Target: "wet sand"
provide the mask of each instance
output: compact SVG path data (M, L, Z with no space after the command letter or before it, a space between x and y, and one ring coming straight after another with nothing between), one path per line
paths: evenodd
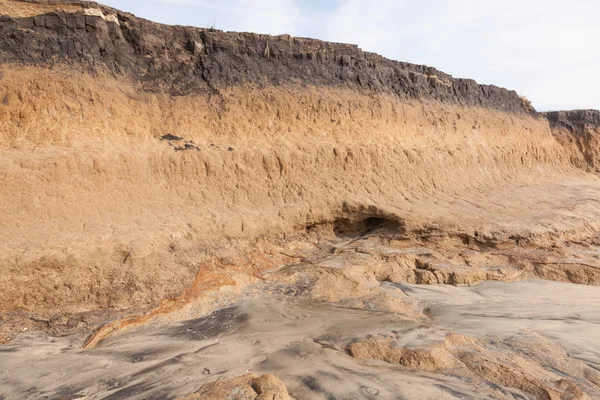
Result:
M463 378L449 374L427 373L380 361L354 359L345 351L348 344L372 334L391 331L413 345L435 340L441 329L464 334L477 338L494 337L498 339L512 335L536 333L559 342L569 350L569 355L583 361L596 369L600 368L600 311L600 288L564 283L531 280L514 283L488 282L472 287L435 286L382 284L382 288L399 287L420 306L424 307L431 321L425 323L406 320L392 313L348 309L329 304L319 304L302 298L285 296L248 298L203 318L162 326L152 325L106 339L95 349L83 352L80 347L85 338L81 335L59 338L39 333L24 333L0 350L0 394L5 399L41 398L58 399L176 398L196 390L205 383L250 372L275 374L287 385L290 395L297 399L461 399L488 398ZM508 397L525 399L531 397L516 389L500 388Z
M573 349L571 356L581 359L600 369L600 287L560 283L538 280L511 283L487 282L474 287L397 285L410 296L419 300L423 307L428 308L428 313L435 324L472 336L505 336L521 332L535 332Z

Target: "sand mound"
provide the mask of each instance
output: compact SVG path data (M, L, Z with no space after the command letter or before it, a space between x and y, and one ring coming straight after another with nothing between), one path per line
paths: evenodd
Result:
M196 392L181 399L182 400L218 400L225 399L254 400L289 400L291 399L284 384L279 379L272 375L265 375L247 374L236 378L218 380L204 385Z
M482 382L489 382L499 385L519 389L534 396L538 399L591 399L600 395L600 391L597 385L598 373L581 362L568 357L567 352L556 343L539 336L522 335L508 338L504 341L487 343L475 340L463 335L440 332L413 332L412 338L388 336L373 336L350 344L347 349L352 356L359 359L375 359L429 372L445 372ZM497 398L512 398L490 391L489 394Z

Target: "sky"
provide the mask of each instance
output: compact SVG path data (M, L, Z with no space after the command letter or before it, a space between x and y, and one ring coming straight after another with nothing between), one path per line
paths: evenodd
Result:
M479 82L513 89L530 100L539 111L600 108L600 0L293 0L100 0L105 4L157 22L215 28L227 31L244 31L271 34L280 34L357 44L364 50L378 53L388 58L431 66L459 78L472 78Z

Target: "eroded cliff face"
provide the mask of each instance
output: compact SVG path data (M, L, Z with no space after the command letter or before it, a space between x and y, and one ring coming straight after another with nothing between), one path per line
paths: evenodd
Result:
M0 0L0 207L0 310L3 316L2 334L8 340L24 327L64 334L89 331L112 316L133 313L101 326L84 341L89 350L113 334L152 322L167 323L197 318L242 297L277 293L350 308L398 314L421 322L427 315L400 290L387 291L385 283L457 285L536 278L599 286L600 280L596 249L600 227L600 180L596 175L598 159L598 112L538 113L513 91L455 78L429 67L391 61L353 46L308 39L160 25L96 3ZM504 379L489 380L509 386Z
M571 161L579 167L589 172L600 173L600 111L594 110L574 110L572 111L562 111L543 113L550 123L552 131L558 141L572 152Z
M51 13L55 3L3 1L11 15L2 16L0 46L2 103L0 111L3 207L2 265L6 272L0 301L4 310L22 309L50 314L82 312L98 308L122 309L151 303L179 294L207 264L247 264L245 255L258 239L275 243L291 236L313 234L312 227L329 226L344 218L360 221L372 217L396 221L408 238L429 232L473 236L501 243L515 237L546 238L557 230L584 237L596 227L595 211L586 201L595 197L596 186L580 188L574 215L585 218L556 217L549 201L523 199L517 206L483 207L465 199L477 193L483 205L504 201L495 197L504 190L512 196L523 184L538 187L568 180L572 186L591 179L574 169L572 158L542 119L512 91L453 78L432 68L391 61L351 46L306 39L220 32L194 28L162 26L94 3L63 3ZM553 193L557 204L571 204L573 193ZM250 272L267 268L250 262Z
M478 85L474 80L456 79L434 68L389 60L375 54L364 52L356 46L302 38L293 38L288 35L274 37L249 33L237 33L186 27L160 25L117 10L90 2L68 1L69 9L64 9L65 2L56 2L62 6L49 13L49 3L41 3L37 12L29 4L13 0L3 0L2 5L10 11L1 23L0 58L3 62L15 62L47 66L64 63L91 71L106 70L116 74L129 76L141 83L144 90L181 95L204 93L216 93L223 87L253 84L264 86L294 84L348 88L365 92L386 92L405 99L427 98L471 106L485 106L513 112L532 112L532 108L513 91L489 85Z

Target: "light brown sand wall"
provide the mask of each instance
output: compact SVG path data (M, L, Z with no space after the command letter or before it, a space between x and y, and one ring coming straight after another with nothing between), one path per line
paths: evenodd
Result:
M83 311L100 307L127 307L151 303L176 294L189 284L210 255L240 257L247 248L241 244L301 232L307 227L351 214L376 215L403 222L409 231L431 225L443 230L490 229L490 234L507 235L525 229L518 224L519 206L494 208L493 202L468 208L452 206L456 201L510 185L533 184L550 180L582 178L551 133L546 120L478 108L466 108L434 102L400 101L388 94L358 94L351 90L308 86L238 87L222 90L219 95L175 97L138 91L133 83L106 75L93 76L66 69L49 70L31 67L3 67L0 83L0 164L0 269L0 303L2 309ZM191 141L196 148L179 152L160 138L166 132L186 139L172 142L175 147ZM540 231L574 228L558 219L555 225L540 227Z

